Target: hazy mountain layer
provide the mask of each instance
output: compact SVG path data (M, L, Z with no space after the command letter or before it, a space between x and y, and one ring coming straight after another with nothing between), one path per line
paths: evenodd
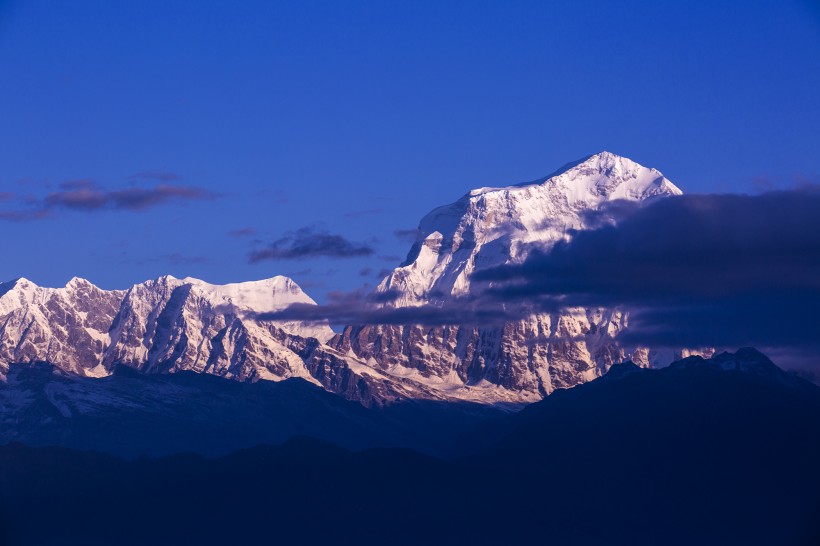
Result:
M105 455L57 448L29 448L19 444L0 446L0 544L272 544L320 543L465 545L536 544L684 546L725 544L803 546L818 544L820 526L820 388L780 371L757 351L745 350L706 361L696 356L659 371L617 365L603 378L557 393L519 413L491 421L473 433L474 454L447 460L423 456L405 449L382 449L353 452L325 443L300 437L278 447L258 446L213 460L190 454L128 461ZM244 389L255 387L192 374L187 376Z

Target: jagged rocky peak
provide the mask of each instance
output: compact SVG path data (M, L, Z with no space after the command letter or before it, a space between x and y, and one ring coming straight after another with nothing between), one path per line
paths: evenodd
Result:
M202 295L215 306L233 306L240 310L261 313L280 310L297 303L315 305L315 301L306 294L296 282L286 276L277 276L265 279L220 285L211 284L188 276L179 282L187 285L191 285L196 292ZM307 337L313 337L325 342L335 334L327 324L308 324L295 322L278 323L284 330Z
M170 303L181 306L181 310L188 306L201 315L231 315L243 320L246 325L255 323L257 314L280 310L292 304L298 303L314 305L315 301L306 294L292 278L277 276L266 279L219 285L190 277L179 279L170 275L166 275L157 279L135 285L127 293L124 302L124 308L135 308L139 316L146 318L151 315L151 310L160 304L166 306ZM291 333L307 337L314 337L324 342L335 334L327 324L309 324L297 322L278 322L273 324Z
M565 166L549 176L531 182L503 187L484 187L470 191L454 203L433 210L420 221L417 239L404 263L388 275L379 286L380 291L393 290L401 294L395 305L419 305L431 292L460 295L469 291L471 274L478 268L523 260L533 245L548 246L569 236L570 230L589 229L589 213L598 210L606 203L621 200L642 203L661 197L682 194L681 190L655 169L644 167L629 159L607 152L602 152Z
M376 290L397 295L390 305L401 306L436 305L449 298L470 293L472 273L483 268L521 262L534 248L545 249L572 236L574 230L591 229L610 219L610 203L628 201L636 207L659 198L683 193L660 172L606 151L566 165L551 175L530 182L499 187L483 187L468 192L454 203L434 209L420 221L417 238L405 262L388 274ZM613 365L632 356L615 341L618 334L629 325L627 314L618 309L574 308L558 312L533 315L500 326L472 327L454 325L437 327L382 325L351 325L331 344L340 351L350 352L377 369L398 377L413 377L442 390L464 387L478 400L536 400L558 388L567 387L599 377ZM662 354L646 349L635 362L643 366L661 362ZM628 213L629 206L617 208L621 213Z
M177 278L171 275L165 275L156 279L143 282L133 286L128 292L173 290L179 288L184 288L192 293L205 298L215 305L229 305L241 309L259 312L266 312L282 309L293 303L316 304L301 288L298 284L288 277L280 276L254 281L224 284L213 284L193 277Z
M277 310L294 303L315 304L294 281L283 276L253 282L218 285L191 278L180 279L167 275L132 286L129 290L102 290L86 280L74 277L62 288L45 288L23 278L0 284L0 374L5 373L10 363L46 361L67 372L88 376L108 375L115 366L124 365L146 371L193 370L247 380L310 376L301 359L280 343L283 335L311 337L324 341L334 334L328 325L258 320L259 313Z
M91 282L85 279L75 276L70 279L66 284L65 288L72 288L74 289L83 287L94 286Z

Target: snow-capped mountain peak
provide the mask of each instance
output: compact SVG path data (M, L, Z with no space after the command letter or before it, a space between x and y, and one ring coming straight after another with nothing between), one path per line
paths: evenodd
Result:
M576 201L581 200L588 203L587 196L605 196L608 200L645 198L655 194L672 195L681 195L682 191L673 184L654 168L646 168L629 159L609 152L603 151L567 165L547 176L536 180L504 187L483 187L468 192L467 196L472 197L498 191L513 191L543 185L549 185L561 188L567 192L567 196Z
M679 195L683 193L660 172L609 152L602 152L566 165L552 174L527 183L474 189L453 203L434 209L421 220L416 240L405 262L387 275L376 290L398 295L389 305L402 306L437 305L448 298L469 294L472 274L479 269L523 261L534 248L547 249L558 241L569 239L576 230L593 229L610 218L609 204L626 201L637 207L659 198ZM628 325L627 315L618 309L592 308L571 308L560 312L536 314L498 326L447 325L435 328L412 325L376 325L350 326L334 343L337 350L348 351L379 370L397 377L416 377L443 389L468 388L475 398L535 400L560 387L567 387L599 377L612 365L630 357L614 338ZM635 363L647 365L646 358Z
M293 322L258 322L255 314L281 309L293 303L315 304L294 281L283 276L251 282L216 285L192 278L180 279L167 275L131 286L128 290L102 290L83 278L73 277L63 288L42 287L22 278L0 284L0 376L15 362L47 361L68 372L89 376L108 375L115 366L123 364L141 369L168 371L190 369L245 379L261 378L310 377L299 357L282 346L278 338L285 334L327 340L334 334L328 325Z
M291 278L281 276L266 279L221 285L211 284L201 280L190 277L181 279L181 283L195 286L210 298L216 304L231 304L244 309L260 312L279 310L293 303L299 303L316 304Z
M84 279L73 278L62 288L43 288L23 278L0 284L0 379L10 363L45 361L76 375L102 376L123 365L151 374L187 370L247 381L300 377L355 399L378 404L404 397L477 400L493 404L535 401L556 389L592 380L627 358L644 367L657 360L657 353L641 347L628 354L615 337L628 325L627 315L618 309L576 308L530 316L501 325L450 325L435 327L391 325L349 325L341 335L335 335L326 324L268 321L259 315L292 305L316 303L287 276L220 285L189 277L181 279L168 275L121 290L102 290ZM384 279L376 290L395 292L399 297L387 305L406 306L433 304L471 291L471 273L482 268L523 261L534 248L546 248L580 230L594 228L609 215L608 203L627 201L637 207L661 197L680 195L681 191L658 171L606 151L566 165L551 175L527 183L477 188L450 204L430 211L419 223L419 235L405 261Z
M655 169L644 167L629 159L607 152L602 152L565 166L549 176L530 182L500 187L484 187L470 191L454 203L435 209L422 219L419 226L419 235L404 264L388 275L379 286L380 291L393 290L401 294L395 305L418 305L425 302L430 292L461 295L469 291L471 274L479 267L487 267L523 260L534 243L544 247L568 237L571 230L588 229L588 213L599 209L606 203L620 200L643 203L662 197L682 194L681 190Z

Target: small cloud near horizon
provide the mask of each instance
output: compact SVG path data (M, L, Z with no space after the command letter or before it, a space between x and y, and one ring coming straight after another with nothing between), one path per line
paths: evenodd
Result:
M256 234L257 232L256 228L250 227L245 227L233 230L228 232L229 236L238 238L251 236Z
M351 241L341 235L329 233L326 229L314 227L304 227L295 231L287 233L264 248L256 250L250 253L249 258L250 263L257 263L266 260L299 260L322 257L326 258L343 259L370 256L376 252L369 244Z
M416 241L421 234L421 230L417 229L412 229L408 230L404 229L397 229L393 231L394 236L398 239L406 242L413 243Z
M785 176L777 176L763 175L755 177L751 180L750 185L754 193L765 193L775 191L820 191L820 175L811 175L800 172Z

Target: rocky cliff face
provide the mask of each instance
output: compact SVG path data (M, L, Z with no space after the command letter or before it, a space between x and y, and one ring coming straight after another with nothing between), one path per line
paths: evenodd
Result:
M12 363L48 362L63 372L86 377L110 376L117 367L124 366L149 374L193 371L248 382L299 377L368 406L380 406L401 399L470 399L469 392L445 394L421 382L395 378L325 344L335 334L327 325L259 320L257 315L286 307L292 303L315 304L295 283L286 277L224 285L214 285L192 278L180 279L167 276L138 284L127 290L103 290L82 279L74 278L63 288L44 288L22 278L0 285L0 379L6 376Z
M405 263L391 272L379 285L378 290L399 295L391 305L402 306L433 304L471 291L471 274L481 268L522 261L533 248L545 249L570 236L573 230L588 229L607 219L619 204L640 205L682 192L657 170L646 168L626 158L603 152L562 168L557 173L531 183L499 188L482 188L471 191L453 204L435 209L420 221L417 239ZM664 355L642 348L627 352L613 338L628 325L628 316L617 309L573 309L558 313L534 315L522 320L488 328L457 326L436 327L381 325L349 326L330 343L339 350L352 353L375 368L395 377L409 377L445 392L468 386L477 400L535 401L557 388L573 386L604 374L612 364L631 358L640 365L673 360L674 354Z
M301 358L277 341L279 331L326 340L333 334L329 327L290 323L257 322L251 314L281 308L293 303L314 303L290 278L278 277L261 281L218 286L193 279L182 279L166 276L136 285L126 291L104 291L81 279L72 279L64 288L43 288L23 278L3 284L0 290L0 366L7 371L9 363L42 361L51 363L64 371L83 376L106 376L115 366L124 365L149 373L189 370L243 380L301 377L314 381Z
M56 289L40 287L24 278L0 285L0 372L6 372L10 362L47 361L66 371L79 375L106 375L102 366L103 352L109 344L108 330L124 296L125 291L104 291L81 279L74 278L63 288Z

